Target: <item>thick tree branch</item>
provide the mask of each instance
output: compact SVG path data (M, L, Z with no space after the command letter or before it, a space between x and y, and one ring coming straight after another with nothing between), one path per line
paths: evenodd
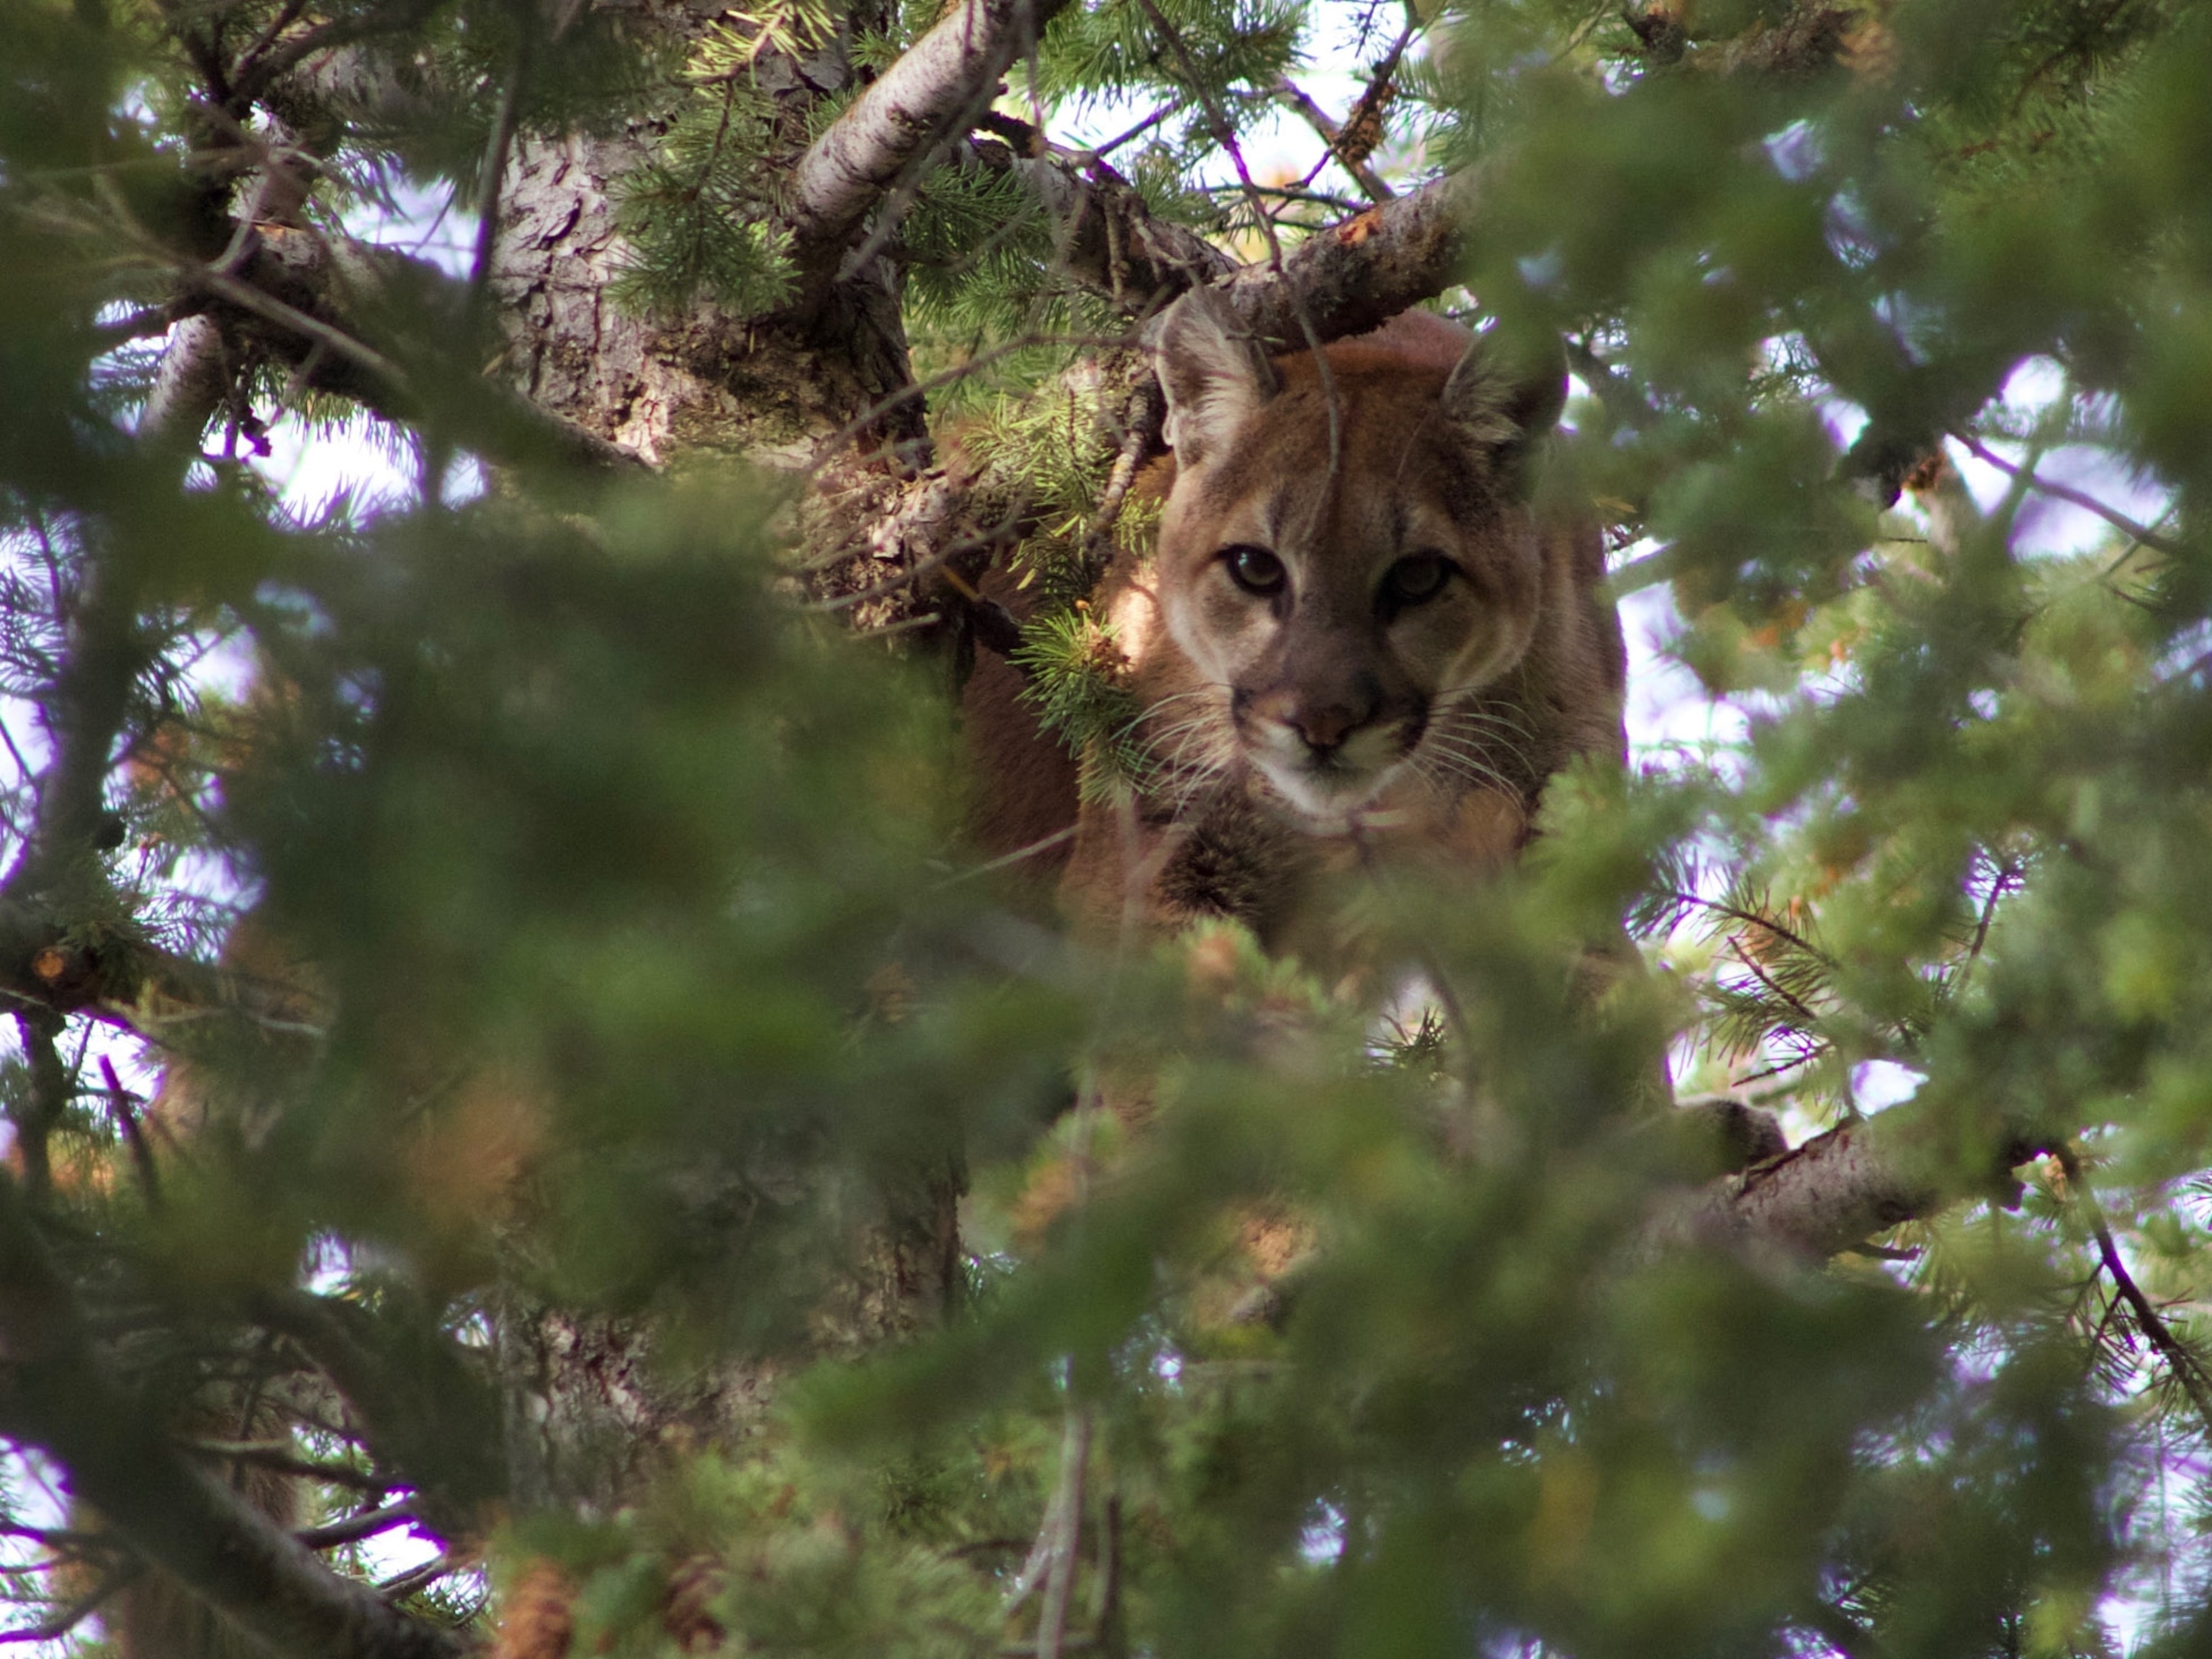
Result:
M1905 1221L1922 1218L1967 1197L1988 1194L2008 1170L2039 1151L2032 1137L2016 1136L1994 1152L1986 1169L1964 1175L1954 1147L1923 1115L1900 1108L1818 1135L1794 1150L1688 1194L1656 1217L1646 1237L1656 1246L1695 1243L1764 1246L1823 1260Z
M1261 264L1242 267L1218 285L1239 321L1259 337L1285 351L1305 349L1307 324L1323 342L1370 331L1410 307L1440 293L1459 276L1467 234L1479 204L1480 175L1472 171L1448 175L1311 236L1285 256L1280 274Z
M58 1014L83 1013L159 1041L167 1018L228 1013L273 1028L301 1033L298 990L179 956L119 931L84 929L77 921L38 902L0 896L0 997L14 1006L39 1008Z
M60 1054L58 1040L63 1023L59 1016L40 1007L17 1009L15 1017L26 1057L29 1086L23 1097L11 1104L8 1114L15 1132L15 1147L31 1203L43 1207L51 1199L52 1173L49 1141L65 1117L72 1080Z
M789 177L787 221L802 292L819 293L820 285L837 276L857 230L902 177L927 164L933 151L960 138L988 106L1005 71L1066 0L960 0L939 21L872 85L803 155Z
M152 390L140 417L139 434L143 439L181 448L193 447L228 395L233 365L218 323L210 316L195 315L176 322L165 345Z
M257 341L317 389L349 398L396 422L416 422L434 415L454 441L499 465L537 465L556 477L567 471L601 478L642 465L630 453L531 403L507 386L473 374L435 372L453 356L455 330L466 330L471 316L467 288L428 263L392 250L296 227L240 222L223 257L210 265L171 247L137 224L118 197L110 205L141 252L174 270L179 292L171 311L184 319L212 319L222 327L181 324L151 404L155 435L173 443L195 439L228 383L229 370L220 356L225 335Z
M227 1486L184 1460L160 1431L155 1416L115 1383L99 1363L75 1297L30 1218L14 1180L0 1174L0 1433L40 1447L64 1467L72 1492L97 1509L143 1556L173 1574L270 1650L282 1655L311 1653L333 1659L457 1659L466 1649L454 1636L392 1609L370 1588L337 1575Z
M68 650L42 714L52 740L52 757L38 780L36 819L0 890L9 899L45 898L59 889L104 845L112 845L104 794L116 740L125 723L137 678L151 660L152 641L138 617L141 550L116 544L105 532L88 532L88 555L67 617Z

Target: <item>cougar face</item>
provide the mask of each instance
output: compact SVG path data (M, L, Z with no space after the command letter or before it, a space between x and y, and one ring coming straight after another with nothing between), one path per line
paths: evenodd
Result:
M1522 496L1522 451L1558 415L1561 375L1519 385L1492 366L1481 343L1439 318L1401 318L1386 337L1332 347L1323 364L1307 356L1273 363L1231 332L1225 309L1199 301L1169 314L1158 348L1179 472L1163 517L1157 572L1158 614L1194 682L1157 704L1156 746L1169 771L1249 769L1294 823L1322 833L1348 828L1397 781L1411 775L1449 793L1484 783L1481 696L1528 653L1545 599L1546 551Z

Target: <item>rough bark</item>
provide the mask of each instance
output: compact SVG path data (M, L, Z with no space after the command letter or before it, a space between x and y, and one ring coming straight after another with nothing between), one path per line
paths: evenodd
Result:
M1923 1218L1965 1199L1994 1193L2003 1184L2003 1172L2036 1155L2037 1143L2032 1135L2008 1133L1979 1170L1963 1170L1954 1146L1928 1118L1905 1106L1826 1133L1782 1155L1711 1183L1670 1205L1653 1222L1647 1240L1655 1249L1694 1243L1777 1249L1808 1259L1826 1259L1905 1221Z
M924 403L913 395L893 262L873 255L838 275L866 218L909 166L964 131L966 106L1002 72L1030 0L979 0L953 15L858 100L831 132L794 161L795 236L809 303L778 318L743 318L702 301L678 316L638 316L617 307L607 290L623 258L613 206L619 179L642 159L663 125L649 115L619 134L519 141L505 183L489 283L507 342L504 371L538 410L658 465L732 459L809 475L802 524L813 564L829 564L819 550L847 547L851 557L816 574L823 592L856 593L888 566L867 533L899 507L901 485L931 477ZM852 1273L819 1310L801 1353L675 1372L666 1364L647 1322L582 1316L513 1294L498 1317L508 1469L517 1502L614 1504L672 1447L742 1437L759 1424L787 1364L819 1354L860 1352L936 1319L959 1285L953 1180L948 1173L884 1196L878 1218L854 1244ZM845 86L850 68L827 49L801 62L775 62L760 77L798 129L807 102ZM865 625L902 614L910 594L853 608Z

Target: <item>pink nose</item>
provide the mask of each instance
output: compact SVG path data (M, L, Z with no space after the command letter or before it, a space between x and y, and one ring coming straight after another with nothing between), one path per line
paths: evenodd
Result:
M1369 714L1342 704L1321 708L1301 708L1291 713L1286 720L1316 753L1325 753L1338 748L1350 733L1365 723Z

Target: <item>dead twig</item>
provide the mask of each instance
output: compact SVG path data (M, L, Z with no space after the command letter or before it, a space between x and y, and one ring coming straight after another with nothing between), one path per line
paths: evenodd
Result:
M2070 1145L2061 1144L2051 1150L2067 1181L2068 1196L2079 1206L2088 1224L2104 1268L2112 1279L2117 1297L2129 1306L2136 1325L2167 1367L2208 1431L2212 1431L2212 1378L2198 1358L2179 1339L2127 1269L2094 1194L2084 1177L2079 1157Z

